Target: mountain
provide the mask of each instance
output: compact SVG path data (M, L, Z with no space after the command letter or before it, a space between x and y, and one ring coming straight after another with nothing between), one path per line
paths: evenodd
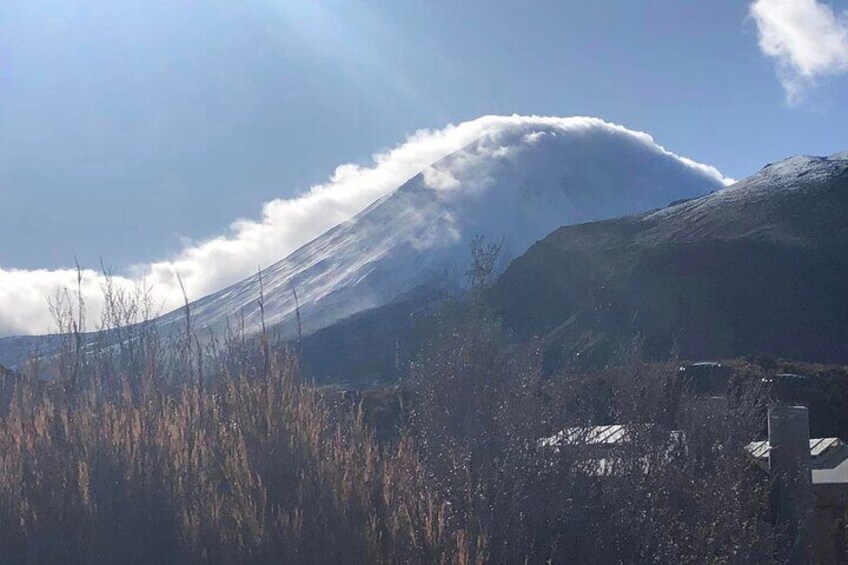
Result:
M724 186L722 176L714 169L680 157L658 146L648 135L592 118L489 117L478 119L481 134L472 143L434 163L384 197L271 266L235 284L190 304L194 329L223 331L228 323L254 333L261 328L263 315L258 300L262 292L265 326L276 327L284 338L296 335L296 291L304 334L309 334L358 313L389 304L422 289L461 285L469 258L469 243L476 235L502 245L502 267L558 226L617 216L662 206L673 200L701 195ZM32 347L32 338L0 338L0 361L14 366ZM161 316L156 322L165 331L184 325L184 309Z
M296 290L305 335L360 312L388 304L418 288L459 284L469 259L468 244L474 236L484 236L489 242L502 243L505 263L525 251L531 244L559 226L615 216L656 207L675 199L697 196L724 186L717 171L676 156L657 146L649 136L591 118L551 118L491 117L483 134L472 143L423 170L393 192L260 273L191 304L195 327L223 328L227 321L243 320L247 331L255 331L262 325L258 297L263 289L265 325L280 327L284 336L295 333ZM177 310L158 321L165 326L182 323L183 313Z
M546 363L552 368L577 359L603 359L638 334L646 355L665 358L676 351L682 358L724 358L755 354L821 362L848 362L848 210L848 152L827 157L798 156L767 166L755 175L712 194L649 213L561 228L536 244L511 264L492 290L492 298L505 323L522 336L545 336Z
M58 340L53 336L12 336L10 337L0 337L0 364L10 367L16 367L37 351L51 350L54 344L58 346Z

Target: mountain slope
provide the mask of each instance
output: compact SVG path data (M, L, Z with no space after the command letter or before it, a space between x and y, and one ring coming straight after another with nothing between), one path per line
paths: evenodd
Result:
M227 321L243 320L247 331L255 331L262 325L258 297L263 288L265 325L281 327L285 336L294 333L295 290L299 299L304 333L309 333L361 311L387 304L417 287L456 284L464 272L470 239L478 234L503 245L504 260L510 260L558 226L620 215L663 205L672 200L704 194L722 186L720 175L713 169L684 160L655 145L650 137L591 118L492 118L490 128L472 144L429 167L390 194L262 272L190 305L196 327L222 328ZM182 312L173 312L159 320L163 326L182 323Z
M309 334L354 314L392 303L417 289L461 286L469 258L468 244L475 235L503 244L503 265L526 250L530 245L559 226L606 218L653 208L681 198L698 196L723 187L723 177L714 169L680 157L655 144L650 136L592 118L558 118L489 116L467 123L473 125L474 141L423 170L383 198L257 274L190 304L194 329L205 338L208 328L220 334L228 324L256 333L262 326L273 327L285 338L296 335L296 291L304 334ZM47 354L52 342L32 337L0 338L0 362L15 366L39 343ZM184 327L184 309L163 315L155 321L165 333ZM262 310L259 304L260 294L264 295Z
M829 157L794 157L766 167L756 175L710 195L650 213L558 229L512 263L493 289L493 299L508 324L522 335L544 335L548 344L546 361L552 368L575 358L603 358L635 335L642 336L647 355L665 357L676 349L683 358L727 357L762 353L800 360L848 362L848 188L848 154Z

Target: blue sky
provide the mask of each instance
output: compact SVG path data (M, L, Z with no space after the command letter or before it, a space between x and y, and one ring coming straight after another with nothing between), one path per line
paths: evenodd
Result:
M648 132L665 148L715 166L727 176L742 178L768 162L798 153L827 154L848 149L848 78L847 1L825 4L810 0L759 0L778 29L783 18L815 38L814 42L763 38L749 2L724 0L505 1L501 0L275 0L131 1L5 0L0 6L0 242L0 269L53 269L72 265L75 255L85 265L96 266L100 258L118 269L175 255L192 242L220 234L236 218L257 218L265 201L293 196L328 178L339 163L367 163L373 153L395 145L420 128L439 128L487 114L589 115Z

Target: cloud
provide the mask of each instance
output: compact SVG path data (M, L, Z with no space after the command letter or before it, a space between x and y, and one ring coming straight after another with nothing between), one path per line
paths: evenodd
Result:
M812 0L757 0L750 5L749 12L755 21L759 32L759 45L763 53L776 60L779 77L784 88L788 105L796 105L802 101L807 91L817 84L818 80L825 77L848 73L848 12L837 13L828 5Z
M407 138L405 142L373 156L369 166L346 164L338 167L329 180L294 198L273 200L264 204L259 219L240 219L232 223L225 234L186 247L176 256L169 259L132 267L112 280L117 287L132 290L142 282L150 288L161 311L167 311L179 307L183 299L177 275L181 277L191 299L197 299L255 273L257 268L269 266L392 191L443 157L456 152L483 136L497 137L504 129L535 124L570 128L587 123L603 124L640 140L715 179L729 183L716 169L670 153L655 144L649 135L589 118L554 118L511 116L488 116L437 130L422 130ZM74 269L50 270L0 270L0 335L45 333L54 329L47 306L47 298L63 288L76 289L77 275ZM81 289L86 304L88 320L95 323L101 314L103 299L101 289L104 279L96 270L86 269L83 273ZM455 179L429 171L426 180L437 189L455 189Z

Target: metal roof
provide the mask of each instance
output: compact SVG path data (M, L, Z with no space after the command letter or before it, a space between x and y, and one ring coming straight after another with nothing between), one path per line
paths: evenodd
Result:
M848 484L848 444L835 437L809 439L813 484L835 483L840 484ZM550 437L540 439L538 443L539 447L556 448L563 446L593 446L608 449L628 444L631 439L627 426L619 424L612 425L566 428ZM752 442L745 447L760 466L767 470L770 445L767 440ZM606 455L593 458L595 466L588 470L591 474L604 475L612 474L616 460L612 450ZM683 439L683 431L669 431L669 438Z
M828 438L813 438L809 440L810 452L811 459L822 459L832 451L846 446L841 440L835 437ZM746 448L752 456L758 459L767 459L770 446L768 440L751 442Z
M551 437L545 438L539 441L540 446L547 447L559 445L585 445L608 446L620 445L628 441L628 434L624 425L607 425L603 426L583 427L576 427L566 428Z

